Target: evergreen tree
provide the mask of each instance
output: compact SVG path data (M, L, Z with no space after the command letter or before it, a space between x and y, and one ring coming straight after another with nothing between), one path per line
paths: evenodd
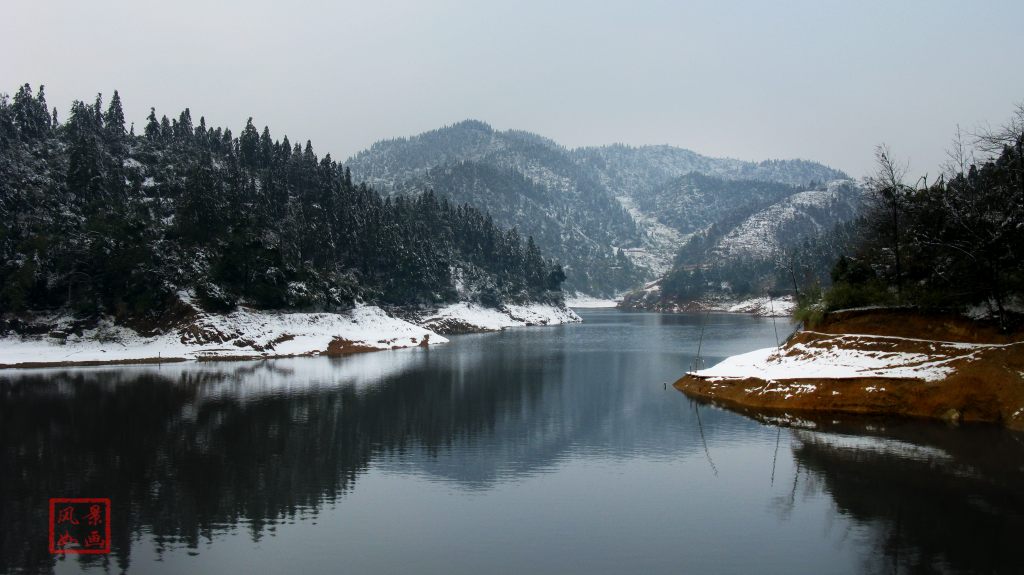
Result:
M147 123L144 131L145 137L151 141L157 141L160 137L160 125L156 117L155 108L151 108L150 114L147 117Z
M173 121L150 110L142 137L125 131L121 98L116 91L102 115L99 96L92 106L76 100L66 122L56 130L46 104L22 87L14 101L0 95L0 208L12 224L0 229L0 305L4 311L67 308L82 313L107 313L127 321L144 316L156 317L174 303L177 291L193 292L208 309L227 310L240 303L262 308L343 309L357 301L399 305L454 301L458 296L454 277L460 277L461 295L494 304L543 298L554 302L564 276L559 265L545 259L531 237L524 242L516 230L503 230L485 213L438 198L432 191L392 202L363 184L353 184L350 170L327 156L318 159L312 146L273 141L268 127L258 134L250 119L237 140L228 129L210 128L202 117L194 128L187 108Z

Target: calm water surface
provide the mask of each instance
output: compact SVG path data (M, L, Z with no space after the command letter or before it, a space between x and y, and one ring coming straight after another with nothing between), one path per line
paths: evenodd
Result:
M275 573L779 573L1024 572L1024 441L1020 435L992 429L859 419L816 421L814 430L780 426L694 403L670 387L693 357L702 316L623 313L615 310L582 310L585 324L453 337L450 345L336 358L308 358L255 362L0 372L0 572ZM46 550L49 497L109 497L112 501L112 554L55 560ZM712 314L703 346L709 365L730 354L774 344L772 320Z

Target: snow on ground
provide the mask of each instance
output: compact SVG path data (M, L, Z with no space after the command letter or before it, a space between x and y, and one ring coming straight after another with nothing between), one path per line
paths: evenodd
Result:
M781 248L780 240L786 229L799 223L803 234L830 228L836 223L835 219L845 219L852 216L849 180L836 180L829 183L822 189L799 192L753 214L725 235L715 248L715 254L720 257L740 257L769 258ZM831 214L828 219L820 221L813 216L814 212Z
M126 327L104 320L97 327L74 334L70 328L71 318L51 318L47 323L57 326L51 333L32 336L9 336L0 338L0 367L27 364L77 362L118 362L157 359L180 359L253 358L324 354L333 346L350 351L386 350L449 342L434 330L456 322L460 331L496 331L509 327L562 324L582 321L572 310L546 304L508 305L501 309L486 308L477 304L463 302L446 306L414 323L397 318L374 306L360 306L344 313L291 313L258 311L244 308L222 315L201 313L182 328L147 338Z
M558 307L553 305L537 304L527 305L508 305L504 308L514 322L521 322L508 327L539 325L555 325L569 323L579 323L583 321L572 309Z
M633 198L627 195L622 195L615 197L623 207L630 215L644 233L646 249L627 250L626 254L634 263L651 270L658 276L662 276L671 268L672 260L679 246L683 244L691 234L682 234L676 230L661 223L657 218L646 213L637 207Z
M748 313L764 317L787 317L791 316L796 306L796 300L791 296L785 296L780 298L758 297L740 301L727 307L724 311L735 313Z
M622 299L609 299L595 298L590 296L580 295L566 298L566 306L570 308L615 308Z
M709 299L696 301L691 305L685 308L678 306L675 311L706 311L736 313L744 313L762 317L790 317L796 306L796 300L791 296L785 296L778 298L769 298L765 296L742 300L730 299Z
M812 190L795 194L765 209L755 213L735 228L728 232L716 248L717 255L732 257L744 256L760 258L768 258L779 249L779 231L786 223L791 221L810 206L826 207L834 200L835 194L825 190Z
M876 377L881 378L911 378L938 382L954 372L951 362L970 358L979 351L1001 345L971 344L854 334L835 336L817 334L825 338L807 343L794 343L781 348L766 348L730 357L708 369L692 372L696 376L709 379L759 378L769 381L813 378L830 379ZM891 351L897 341L919 343L915 351ZM815 386L809 384L809 389L779 389L788 393L812 392ZM876 391L885 391L885 387L878 387Z
M418 324L434 328L459 326L461 331L497 331L510 327L541 325L553 325L583 321L571 309L545 304L507 305L500 309L486 307L472 302L457 302L443 307L419 320Z
M123 361L162 358L207 359L221 357L266 357L324 353L335 339L344 340L350 345L365 349L387 349L418 346L427 338L430 344L444 343L448 340L430 330L391 316L375 306L361 306L344 313L297 313L263 312L243 308L226 315L201 315L184 328L151 337L145 337L128 328L103 321L96 328L83 331L81 337L72 333L63 338L46 335L27 337L11 336L0 338L0 366L26 363L93 362Z

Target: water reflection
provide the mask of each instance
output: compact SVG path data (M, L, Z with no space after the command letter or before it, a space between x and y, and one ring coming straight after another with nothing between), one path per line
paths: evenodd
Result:
M603 363L566 352L572 337L548 337L542 346L520 333L501 338L500 353L483 353L496 336L461 338L458 350L410 350L369 354L339 359L309 358L246 363L185 364L4 373L0 378L3 496L0 524L7 527L0 552L0 571L16 566L42 571L48 568L46 500L50 497L100 494L113 500L113 548L118 567L128 568L132 538L144 530L159 546L196 546L220 529L241 524L258 540L272 523L316 513L321 506L343 496L374 457L459 483L464 489L483 489L497 481L547 468L573 448L630 451L631 439L647 434L656 420L637 419L635 429L616 429L623 437L609 441L604 423L616 412L637 407L621 380L649 376L649 370L615 355ZM575 369L575 378L566 386L565 369ZM103 562L99 557L81 557L85 564Z
M334 572L340 555L355 572L415 566L419 572L478 572L497 565L512 571L665 572L730 570L786 573L811 564L838 572L1006 568L1007 541L1020 536L1022 452L1019 437L1001 432L912 425L882 430L831 424L813 432L772 427L724 411L699 407L665 385L688 364L702 317L590 312L584 325L460 337L452 346L376 353L338 359L310 358L244 363L189 364L0 373L0 526L0 571L48 572L56 565L47 550L47 498L106 496L113 501L112 555L61 562L66 565L150 572L163 555L165 571L223 570L235 566L214 557L239 537L256 542L298 526L331 525L330 551L309 541L296 543L285 567ZM769 344L774 339L770 322L735 316L712 316L704 346L709 359ZM818 530L815 514L865 536L854 542ZM378 517L418 507L425 525L388 523ZM757 539L741 553L713 542L746 532ZM784 538L799 534L806 548L787 556ZM455 540L465 544L458 562L442 550ZM362 517L362 523L338 523L336 506L344 504L346 517ZM413 542L433 539L435 547L417 547ZM198 552L197 564L181 559ZM276 558L263 554L264 569Z
M831 496L839 513L869 528L862 567L865 572L908 573L958 572L965 573L1020 573L1019 543L1024 535L1024 443L1019 435L987 427L956 429L945 426L919 423L821 423L815 431L795 431L793 453L801 468L821 481L821 488Z

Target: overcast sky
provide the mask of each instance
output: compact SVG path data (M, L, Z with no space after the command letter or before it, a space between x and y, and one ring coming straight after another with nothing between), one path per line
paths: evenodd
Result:
M317 152L341 160L380 139L414 134L467 118L481 119L500 129L515 128L538 132L570 147L621 142L637 145L669 143L710 155L754 160L797 157L822 161L860 177L872 169L873 146L887 142L897 156L910 161L912 174L935 173L956 128L1003 123L1024 96L1023 1L965 1L643 2L360 1L286 2L126 2L42 0L10 3L0 24L0 91L12 94L21 83L45 84L48 101L65 117L71 101L120 90L128 118L140 128L151 105L173 118L184 108L237 132L250 115L259 127L269 125L275 138L311 139Z

